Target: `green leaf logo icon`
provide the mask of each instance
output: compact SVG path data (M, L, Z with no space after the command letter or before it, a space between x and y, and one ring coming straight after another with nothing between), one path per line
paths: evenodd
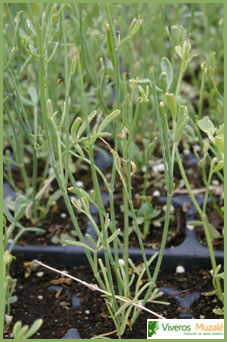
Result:
M156 335L156 332L159 328L159 322L157 321L148 321L148 337L152 337L155 333Z

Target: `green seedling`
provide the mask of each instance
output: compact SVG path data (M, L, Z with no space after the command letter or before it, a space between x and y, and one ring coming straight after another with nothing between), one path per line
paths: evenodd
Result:
M43 233L46 231L42 229L35 227L25 227L21 224L19 222L24 216L28 204L28 200L23 196L18 196L15 202L14 203L14 209L13 207L14 214L12 215L10 211L7 207L5 203L4 204L4 214L9 222L10 224L5 231L4 236L4 247L5 249L10 240L9 252L11 252L16 243L25 232L32 232ZM14 237L13 236L13 235L15 228L18 228L18 232L16 233Z
M41 319L37 319L32 325L29 329L29 326L27 325L22 326L22 322L20 321L19 321L14 324L13 331L13 335L14 339L19 339L23 340L28 339L34 335L40 328L42 326L43 320Z
M142 202L140 207L137 211L136 213L137 215L137 221L139 225L143 225L143 239L146 240L148 233L149 235L150 229L150 225L154 222L159 220L158 218L161 212L161 210L158 210L154 208L151 202L151 198L149 198L146 196L141 196L141 202Z
M206 133L209 138L209 139L215 148L216 155L219 160L220 165L219 163L218 169L223 167L224 157L224 124L220 125L220 126L217 130L211 120L206 116L201 120L198 121L198 125L201 130Z
M51 242L54 244L57 244L66 245L67 241L69 241L71 238L76 236L76 234L75 230L71 230L73 231L70 231L70 234L66 233L61 233L59 236L55 235L51 238Z
M13 279L10 275L10 271L9 273L11 263L15 258L10 254L8 250L6 250L3 255L3 285L4 305L4 314L10 317L11 312L10 309L10 305L17 301L17 297L14 294L15 289L17 281L17 279ZM6 324L6 329L8 327L6 316L4 317Z
M182 45L185 39L187 34L187 30L181 25L172 25L169 32L169 30L167 26L166 29L169 37L171 41L173 46L175 47L176 46Z
M17 279L13 279L10 274L10 266L15 257L10 254L10 250L5 250L3 256L3 287L4 309L4 323L5 321L4 329L7 330L10 324L12 319L11 312L11 305L17 301L17 297L14 295ZM27 339L34 335L42 325L43 321L42 319L37 319L30 328L27 325L22 327L22 323L18 321L14 324L13 329L13 337L16 339L20 338L21 339ZM24 210L20 204L23 203L23 198L19 198L15 206L15 214L18 218ZM8 232L6 221L5 217L3 215L4 233L4 244L5 242L6 236Z

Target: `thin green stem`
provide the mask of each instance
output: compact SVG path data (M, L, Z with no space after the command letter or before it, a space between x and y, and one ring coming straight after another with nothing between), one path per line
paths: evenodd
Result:
M46 84L44 74L45 76L45 68L43 52L42 41L42 33L41 29L37 23L36 27L38 35L38 48L40 56L39 63L39 69L40 91L42 113L44 128L46 136L47 142L47 146L50 162L54 170L54 173L60 189L61 189L65 202L71 218L74 226L78 235L79 239L84 243L84 238L78 225L77 219L76 218L71 204L66 190L61 180L56 163L53 150L52 143L50 136L48 122L48 116L46 104L47 101L46 96ZM90 264L93 270L93 261L91 256L89 252L85 248L85 253Z
M197 211L201 218L202 216L202 211L193 194L188 180L182 163L181 158L177 147L176 151L176 155L179 168L180 169L181 175L184 181L184 183L188 191L190 197Z
M145 142L144 145L144 151L145 165L146 171L144 177L144 181L142 195L145 196L146 196L147 186L148 182L148 178L149 174L148 175L148 170L149 164L148 166L149 154L149 147L148 142Z
M68 110L69 104L69 97L70 83L70 79L67 83L66 88L65 106L64 110L66 119L65 120L64 128L66 135L66 145L65 164L65 183L67 186L68 180L69 156L68 149L69 151L69 114ZM67 47L67 43L65 17L65 13L64 9L61 13L62 30L63 34L64 51L64 55L65 75L65 83L67 79L68 81L68 64Z
M95 65L94 67L93 59L90 54L90 52L87 45L87 42L84 29L83 14L83 4L80 3L79 6L80 26L81 49L82 53L82 57L87 73L89 76L95 88L97 96L99 100L100 105L104 113L108 112L107 111L102 95L100 91L100 87L98 83L98 80Z
M137 236L139 243L142 255L146 269L148 278L151 280L151 276L150 271L148 267L148 263L147 260L143 243L142 238L141 232L137 222L137 218L135 210L133 204L131 188L127 189L127 186L124 178L120 170L118 168L117 170L123 185L127 194L130 210L131 210L134 223L135 223L135 227Z
M160 37L161 35L160 44L160 57L162 58L164 56L165 40L165 6L164 4L160 4L161 9L161 13L160 28Z
M124 216L124 249L123 256L125 264L125 274L126 272L127 284L128 282L128 254L129 228L129 218L128 205L128 201L127 194L125 188L123 190L123 196ZM123 166L125 176L127 173L127 166L128 150L127 137L127 133L125 133L125 137L123 137L123 158L125 162ZM126 118L126 112L127 110L125 102L123 105L122 112L123 127L124 129L127 125Z
M149 299L156 282L161 265L163 258L165 248L167 239L169 225L171 202L172 204L172 176L173 176L172 172L173 168L172 167L169 147L168 138L168 127L167 120L164 114L163 109L163 105L160 106L161 108L159 108L157 92L155 83L153 70L151 68L151 76L152 90L154 98L154 102L156 118L159 127L162 152L163 160L164 164L166 181L167 185L167 207L166 211L164 227L159 255L158 258L153 275L151 285L150 285L142 302L142 305L146 305L148 299ZM134 313L132 320L132 324L134 323L140 313L140 310ZM160 114L160 109L162 110Z
M116 300L114 287L110 264L110 256L111 252L108 245L107 240L107 232L106 232L104 219L105 213L105 209L103 205L101 194L95 167L94 154L94 149L93 142L90 130L90 126L88 116L86 101L84 90L83 77L81 64L79 67L80 80L81 84L82 101L84 105L83 115L86 119L87 124L86 127L87 131L87 135L89 139L88 153L90 162L93 184L94 184L95 196L97 200L99 215L103 236L104 255L107 273L108 280L112 295L113 304L114 312L118 311L118 305ZM117 320L119 324L119 317L117 317Z
M202 78L201 83L200 94L199 105L198 120L200 120L202 116L203 105L204 93L205 77L206 73L205 70L202 70Z
M111 15L110 8L109 4L105 3L104 5L106 10L107 18L110 30L110 34L111 38L109 41L109 45L110 55L113 50L114 54L112 60L113 66L115 73L116 90L117 102L117 108L120 109L120 79L119 56L119 51L116 51L116 40L115 31L112 20ZM116 228L115 212L114 203L114 186L116 174L116 168L113 162L111 181L110 188L110 195L109 199L110 207L110 216L111 220L110 227L111 231L114 232ZM118 246L116 241L114 241L114 249L115 261L118 265L119 261ZM119 143L118 132L116 128L114 140L115 142L114 150L117 152L119 147ZM117 125L116 127L120 128L120 116L118 116L117 121ZM120 283L117 284L121 287L121 286Z
M210 168L208 179L206 186L206 190L203 203L203 212L205 215L206 211L207 201L208 201L209 189L211 182L213 174L214 164L215 164L215 160L213 159L211 163Z
M208 187L208 190L209 196L212 202L212 204L221 218L224 220L224 215L221 210L217 204L213 195L208 185L208 181L207 179L205 167L202 164L201 166L202 172L204 184L205 184L206 188Z
M35 221L37 217L36 203L36 199L37 185L38 164L37 151L36 152L37 138L38 126L37 119L38 121L37 112L37 106L35 106L34 109L34 133L33 152L33 169L32 188L33 188L32 195L32 208Z
M180 70L177 83L175 95L176 99L178 98L180 91L181 84L184 71L184 60L182 60L181 63Z
M195 4L193 2L191 5L191 16L190 31L191 35L193 33L194 21L195 8Z
M192 191L188 180L182 163L178 149L177 149L176 153L178 165L183 179L186 187L188 191L190 197L203 223L206 239L209 250L211 262L213 270L215 270L217 266L212 243L210 235L208 226L209 224L206 214L202 211L194 196ZM222 290L221 287L220 280L216 278L217 294L218 298L223 302Z

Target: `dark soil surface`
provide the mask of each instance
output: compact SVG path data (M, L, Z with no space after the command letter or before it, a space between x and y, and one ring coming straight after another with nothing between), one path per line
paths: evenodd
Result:
M184 241L186 234L184 215L181 209L176 207L174 210L174 215L171 215L166 245L167 249L168 247L180 245ZM144 240L144 247L150 247L154 249L160 248L161 244L164 226L164 222L163 220L158 228L152 222L149 227L149 232L147 236ZM133 231L130 235L129 240L129 247L135 247L139 248L139 243L138 238L136 232ZM118 223L118 227L123 230L123 226L121 225L124 221L123 214L124 213L118 212L116 216ZM163 210L159 216L164 217L165 213ZM161 209L162 206L158 205L154 207L157 209ZM142 233L143 229L143 223L140 226ZM132 227L132 219L130 219L129 223Z
M158 197L154 197L153 195L155 191L160 193L160 196L166 196L166 189L164 185L164 174L155 175L151 175L148 180L146 191L146 195L152 198L151 203L154 209L162 211L156 218L157 221L161 217L160 226L155 226L151 221L149 228L149 232L144 242L144 247L151 247L155 249L160 248L164 225L165 210L166 204L160 204ZM171 214L170 218L169 231L167 239L167 247L176 246L180 244L184 241L186 233L185 228L185 216L181 208L177 207L171 207L175 210ZM122 184L119 178L116 178L116 181L114 197L114 202L116 213L115 217L117 222L117 228L120 228L123 233L124 227L124 210L122 206L123 204L123 189ZM132 177L132 188L133 204L136 211L140 209L141 203L140 196L143 194L144 174L140 173ZM131 217L129 217L129 225L131 233L129 239L129 247L139 247L139 244L137 235L133 230L133 221ZM143 233L143 223L139 225ZM108 205L106 210L110 210ZM105 191L104 186L102 191Z
M31 325L36 318L43 318L44 322L41 328L32 338L41 339L59 339L63 337L70 328L76 328L79 332L81 339L89 338L115 330L104 301L100 294L91 290L86 287L67 278L63 278L58 274L41 267L32 272L29 266L29 260L20 255L12 262L11 276L18 279L16 288L17 302L11 306L12 310L13 320L11 327L5 334L5 338L10 338L12 326L17 320L21 320L25 324ZM206 296L205 293L212 290L212 285L210 273L204 269L198 272L188 272L180 274L161 272L157 282L157 287L167 287L171 286L172 290L171 296L163 295L160 300L167 301L171 304L168 306L157 304L151 304L147 305L148 308L162 315L167 318L182 318L189 314L193 318L222 318L222 316L216 316L212 311L219 304L214 296ZM75 267L71 269L67 268L63 265L56 264L50 260L42 260L44 263L65 271L74 276L89 283L97 283L89 268L86 266ZM133 339L146 338L146 320L153 318L148 312L143 311L131 331L128 326L122 338ZM177 299L187 297L191 298L193 293L200 293L199 297L192 306L184 307ZM80 305L76 310L72 306L72 296L75 295L80 299ZM49 286L58 286L57 292L48 290ZM114 338L118 337L114 334L107 337Z
M42 234L30 232L25 232L21 239L19 240L18 244L23 245L41 245L45 246L53 244L64 244L64 240L69 239L78 240L78 238L74 226L70 217L66 205L62 196L51 208L48 214L45 218L41 220L37 226L45 230L46 232ZM85 215L75 211L75 215L82 233L85 234L86 230L87 219ZM29 220L23 219L22 223L25 227L29 227L33 225Z

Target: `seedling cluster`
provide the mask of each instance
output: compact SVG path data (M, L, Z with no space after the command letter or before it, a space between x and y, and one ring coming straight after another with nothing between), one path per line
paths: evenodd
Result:
M9 270L14 246L25 232L43 233L42 222L53 209L59 199L63 198L71 221L75 229L74 234L68 235L64 232L54 240L83 248L100 292L104 294L106 306L115 326L117 337L121 338L128 326L132 328L140 313L149 303L153 303L153 312L156 303L169 304L162 301L162 293L156 285L167 241L172 207L174 192L181 184L187 192L200 218L189 223L192 227L203 226L211 261L214 292L218 299L219 308L215 310L216 314L223 314L222 265L217 265L212 241L223 238L223 233L209 221L208 202L212 205L220 219L224 220L223 199L217 200L211 189L212 179L224 182L224 134L223 111L223 47L222 43L223 5L195 4L164 5L156 4L33 4L5 4L4 9L4 146L4 177L18 196L15 200L6 198L4 205L5 226L4 237L4 279L6 318L10 316L10 306L16 299L13 294L17 282L10 277ZM202 208L198 202L182 150L193 152L197 160L205 192ZM148 260L144 245L155 226L163 229L160 250ZM140 267L128 257L132 231L137 238L143 261ZM17 322L13 329L14 337L28 338L37 331L42 323L39 319L29 330ZM80 213L91 223L94 233L83 235L77 219ZM107 171L96 165L96 157L98 152L112 159L112 165ZM167 198L164 215L155 200L161 194ZM86 187L79 177L82 171L87 173L92 186ZM161 186L150 191L153 176L161 178ZM108 193L109 203L104 205L102 192ZM212 27L213 32L208 44L204 44ZM120 202L116 198L117 189L121 189ZM94 219L92 211L95 207L99 219ZM137 191L135 178L142 184ZM98 256L101 250L104 254L104 260ZM216 47L216 56L209 47ZM118 217L120 210L122 214L120 223Z

